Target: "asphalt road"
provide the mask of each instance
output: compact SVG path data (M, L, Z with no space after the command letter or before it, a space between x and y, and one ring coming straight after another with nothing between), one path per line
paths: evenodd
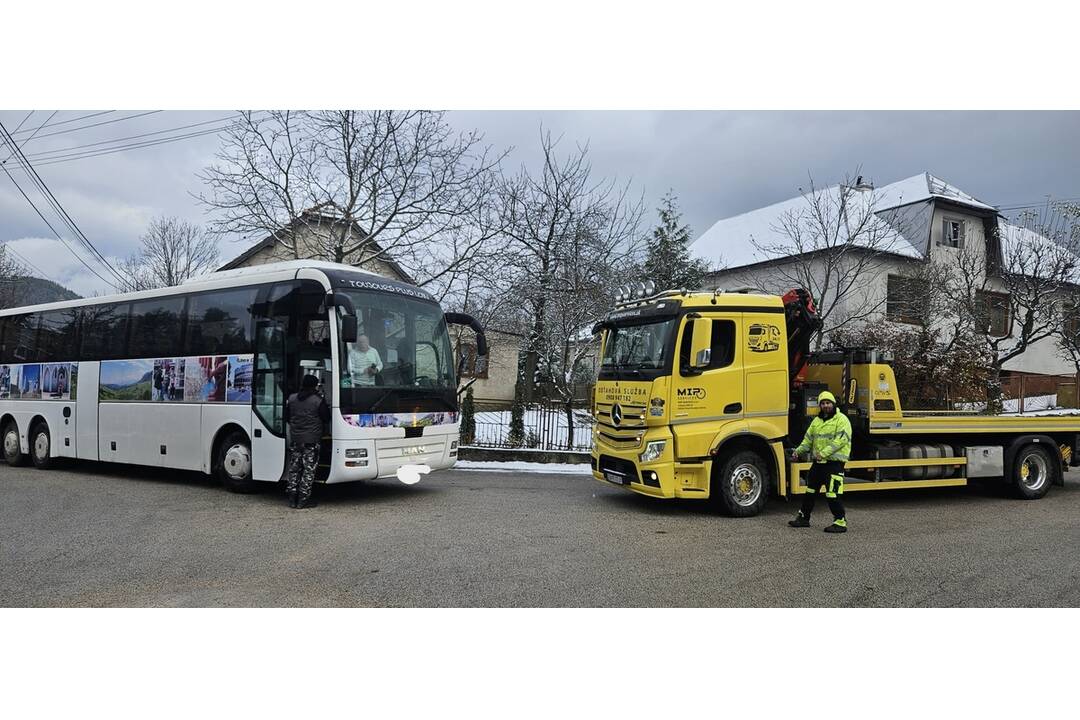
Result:
M1035 503L1011 500L992 487L847 495L850 533L835 536L820 532L830 514L820 505L811 529L795 530L786 526L795 506L775 500L761 516L738 520L712 514L702 504L654 501L582 476L452 471L429 476L413 487L390 481L324 488L318 508L292 511L275 492L234 496L201 475L82 463L51 471L0 467L0 606L1057 606L1080 606L1080 473Z

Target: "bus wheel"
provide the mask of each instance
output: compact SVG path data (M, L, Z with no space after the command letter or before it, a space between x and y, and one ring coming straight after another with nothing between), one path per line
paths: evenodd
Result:
M1010 478L1013 492L1016 496L1022 499L1038 499L1046 495L1056 475L1057 470L1054 459L1046 448L1037 444L1029 444L1020 449L1014 460Z
M8 465L14 467L24 464L25 460L25 454L21 451L20 440L17 427L14 422L9 422L3 426L2 434L4 457Z
M50 455L51 441L47 425L43 422L39 422L31 428L29 440L30 440L30 453L33 464L40 469L48 469L52 464L52 459Z
M251 451L249 440L245 434L238 431L234 431L225 437L218 447L218 455L216 465L219 477L224 487L232 492L241 493L253 492L256 488L252 480Z
M759 514L764 508L767 500L770 477L768 461L752 450L740 450L724 459L714 463L710 489L710 498L729 515L737 517L745 517Z

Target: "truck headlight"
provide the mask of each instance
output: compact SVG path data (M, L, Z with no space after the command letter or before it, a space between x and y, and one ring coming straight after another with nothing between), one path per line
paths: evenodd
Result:
M366 448L347 448L345 451L345 457L349 459L353 459L358 458L367 457L368 453Z
M654 461L661 456L666 445L666 440L659 440L655 441L651 441L647 443L644 452L640 454L639 458L642 463L646 463Z

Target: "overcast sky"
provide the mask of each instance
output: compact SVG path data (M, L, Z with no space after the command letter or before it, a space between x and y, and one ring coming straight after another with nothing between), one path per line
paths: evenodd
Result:
M462 130L478 128L496 148L514 147L508 169L538 162L540 126L562 136L565 146L588 143L595 175L632 181L651 208L670 187L676 194L696 238L716 220L795 196L811 172L819 183L832 184L861 166L861 173L880 186L927 170L991 205L1009 206L1055 198L1080 198L1080 113L1070 112L484 112L450 112L450 121ZM73 159L66 156L111 147L104 142L201 123L195 127L129 140L136 143L213 129L229 112L161 112L135 117L140 111L118 111L64 123L96 111L59 111L22 149L51 190L89 239L109 258L124 257L136 248L140 234L154 215L175 215L204 223L204 210L192 196L203 190L196 174L210 162L219 142L214 133L116 153ZM5 173L0 172L0 239L49 277L82 294L109 289L88 271L59 242ZM25 141L54 111L0 110L0 120L11 133L22 122L16 140ZM78 246L25 176L10 160L5 166L46 217L74 248ZM223 240L222 257L229 258L244 250L248 243ZM0 162L9 155L7 147L0 148Z

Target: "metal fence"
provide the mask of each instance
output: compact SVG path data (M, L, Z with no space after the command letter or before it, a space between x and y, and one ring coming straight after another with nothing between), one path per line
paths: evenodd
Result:
M511 409L477 410L475 414L475 435L469 445L476 447L495 448L518 448L551 451L587 451L591 450L593 420L587 408L581 407L574 408L568 418L565 406L534 404L526 407L523 414L523 432L519 438L511 433Z

